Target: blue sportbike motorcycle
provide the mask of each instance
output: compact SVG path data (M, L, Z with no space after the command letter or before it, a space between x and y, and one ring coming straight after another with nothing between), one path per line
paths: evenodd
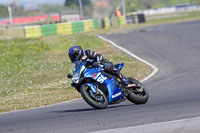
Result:
M109 104L114 104L119 103L126 100L127 99L133 103L136 104L144 104L148 101L149 95L147 91L142 84L138 81L132 78L128 78L130 86L129 87L125 87L122 82L118 77L112 75L105 72L101 66L96 64L90 65L88 66L86 61L78 61L74 62L72 67L73 75L69 74L66 76L71 79L71 85L75 88L76 88L78 92L80 92L83 98L88 104L97 109L102 109L106 108ZM121 64L117 64L117 67L120 72L124 65L122 62Z

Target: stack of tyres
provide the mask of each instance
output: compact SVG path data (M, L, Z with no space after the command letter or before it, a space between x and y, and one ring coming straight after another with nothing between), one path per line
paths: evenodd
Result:
M99 23L98 19L93 19L93 25L94 29L98 29L99 27Z
M126 25L126 17L125 16L121 16L120 19L120 25Z
M84 31L87 32L92 31L94 29L93 20L87 20L85 21L84 22Z
M114 25L116 26L120 26L120 18L119 17L115 17L114 20Z
M104 18L102 20L102 28L105 28L106 29L110 27L111 26L110 21L108 17Z
M127 17L126 15L126 20L127 24L131 24L136 23L135 16L136 15L128 15Z
M59 23L61 24L57 24L57 34L60 35L71 35L72 33L72 23Z
M83 22L75 22L73 23L72 24L72 31L73 35L75 33L80 33L84 32L84 26Z
M57 28L56 24L51 24L49 25L42 25L41 27L42 31L42 35L45 36L52 35L56 35L57 33Z
M138 16L138 23L144 23L145 21L145 15L141 13L136 15Z
M42 36L41 27L39 26L33 26L29 27L25 27L24 31L25 33L25 38L34 38L41 37Z

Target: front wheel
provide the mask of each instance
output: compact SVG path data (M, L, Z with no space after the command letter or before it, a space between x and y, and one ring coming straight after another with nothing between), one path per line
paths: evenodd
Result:
M135 84L139 87L135 87L131 88L130 89L131 92L128 94L127 99L133 103L138 104L144 104L148 101L149 97L149 96L148 92L142 84L138 81L132 78L128 78L129 83L131 84Z
M93 93L90 87L86 85L82 85L80 89L81 94L83 98L88 104L97 109L102 109L107 108L108 102L108 101L104 93L99 89L97 89L97 93Z

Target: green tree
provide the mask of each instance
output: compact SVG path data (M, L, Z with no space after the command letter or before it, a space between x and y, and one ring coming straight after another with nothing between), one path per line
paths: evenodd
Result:
M24 8L23 7L19 7L11 6L12 12L12 16L15 17L26 16L27 14L24 10ZM0 18L8 18L9 17L8 8L7 6L1 5L0 6Z
M93 8L92 5L91 0L80 0L82 1L83 11L84 16L92 16L92 15L93 11L92 13ZM68 7L73 9L77 7L79 8L79 0L65 0L65 1L64 5Z
M5 18L9 16L8 13L8 8L6 6L2 5L0 5L0 18Z
M149 9L153 8L153 6L159 1L157 0L139 0L139 4L140 8L145 9Z
M24 8L22 7L12 7L12 13L13 17L15 17L26 16L27 14L24 10Z
M78 5L79 4L79 0L65 0L65 1L64 5L67 6ZM82 5L85 6L90 6L91 5L91 1L89 0L82 0Z
M63 10L67 10L69 8L64 6L65 5L57 5L47 4L43 4L42 7L43 8L43 12L48 14L51 13L56 13L57 11L57 13Z
M195 0L196 3L200 4L200 0Z
M200 0L126 0L126 11L129 12L140 10L154 8L166 7L175 5L179 4L190 3L199 3L200 5Z
M125 3L126 7L126 12L131 12L139 10L138 9L139 1L137 0L128 0L124 1L127 3Z
M160 2L165 4L165 6L173 6L179 4L192 3L195 1L193 0L160 0Z

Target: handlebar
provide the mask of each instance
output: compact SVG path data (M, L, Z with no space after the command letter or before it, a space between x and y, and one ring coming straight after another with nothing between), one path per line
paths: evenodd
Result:
M98 67L100 65L96 62L91 65L94 67Z

